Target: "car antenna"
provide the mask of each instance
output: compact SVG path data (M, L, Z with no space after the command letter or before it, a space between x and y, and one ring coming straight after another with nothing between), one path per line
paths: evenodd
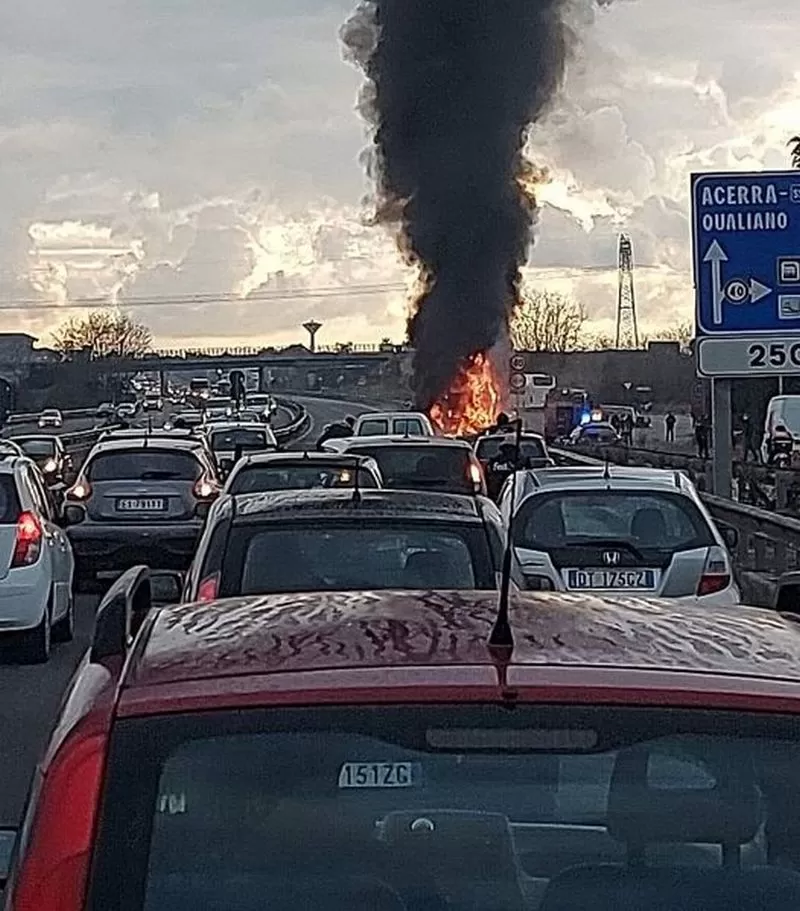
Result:
M513 533L514 527L514 516L516 509L516 493L518 472L515 467L512 477L509 518L501 574L500 592L497 615L488 642L489 650L498 672L503 699L514 699L517 695L507 686L507 672L514 647L514 640L509 618L510 587L514 541ZM521 446L522 420L516 419L515 466L518 462Z

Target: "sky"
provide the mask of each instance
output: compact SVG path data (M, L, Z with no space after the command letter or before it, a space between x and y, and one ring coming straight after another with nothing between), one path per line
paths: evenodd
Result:
M150 327L159 347L289 344L303 339L302 322L313 317L324 323L318 343L402 341L410 276L386 231L368 224L370 186L361 155L369 140L355 106L362 76L343 60L337 31L352 10L353 0L174 0L3 0L0 17L0 331L27 331L47 342L49 332L86 302L117 301ZM531 132L528 155L549 170L551 182L540 190L542 208L527 271L529 285L571 294L587 309L590 332L611 333L616 305L616 242L620 230L633 236L639 329L651 333L692 316L687 180L692 170L781 169L788 165L787 139L800 130L800 66L795 55L800 13L798 0L698 0L691 4L651 0L618 0L602 10L588 10L589 0L574 0L577 41L564 84L547 115Z

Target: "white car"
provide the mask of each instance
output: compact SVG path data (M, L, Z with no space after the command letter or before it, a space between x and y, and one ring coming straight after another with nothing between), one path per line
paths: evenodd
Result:
M61 428L63 424L63 420L61 412L57 409L46 409L41 412L38 421L39 428L52 427L57 428Z
M66 534L57 521L55 507L38 470L32 460L11 454L0 454L0 635L11 636L22 660L31 663L42 663L48 660L52 641L70 641L74 633L74 605L72 591L74 568L73 552Z
M137 411L137 407L134 403L128 402L123 402L117 406L116 411L119 417L127 419L135 417Z
M358 417L354 426L354 436L434 436L435 432L428 416L420 412L398 411L400 412L374 412L364 414Z
M516 494L512 475L500 491L499 504L506 525L512 514L515 550L529 589L586 593L609 596L678 598L700 604L727 606L741 603L730 554L738 544L735 529L718 529L690 480L679 471L598 465L589 467L560 467L516 472Z
M274 433L268 425L260 422L231 422L214 423L206 429L205 437L219 467L224 471L231 470L236 460L237 454L256 452L274 452L278 447Z

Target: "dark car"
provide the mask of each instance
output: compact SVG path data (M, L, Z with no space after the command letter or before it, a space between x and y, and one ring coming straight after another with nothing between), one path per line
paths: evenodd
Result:
M249 454L242 457L235 465L225 484L224 492L234 494L304 489L353 488L357 486L363 489L383 487L382 478L376 462L370 457L306 451Z
M527 432L520 435L518 454L516 434L489 434L478 438L474 444L475 454L480 462L486 477L488 494L495 501L505 481L512 473L514 469L541 469L555 464L548 452L544 438L538 434ZM505 452L513 450L514 460L510 462L504 458Z
M371 457L378 463L386 489L415 490L466 495L477 494L485 495L487 490L484 472L470 445L463 440L444 437L424 436L389 436L361 437L353 436L348 438L327 440L323 445L324 450Z
M109 440L98 443L88 455L75 483L67 490L65 516L69 525L68 534L76 554L78 582L90 582L97 573L117 570L145 559L155 567L181 570L188 566L208 508L222 489L217 470L205 446L194 440L144 436L140 438Z
M210 514L184 587L186 601L256 593L420 588L493 589L501 567L504 533L499 509L485 498L403 491L330 489L227 496L217 501Z
M23 911L412 911L423 909L463 911L795 911L800 905L800 627L776 613L749 608L703 610L659 601L614 603L588 596L518 594L510 600L511 646L501 661L489 642L497 615L497 596L487 592L332 593L246 598L151 609L151 582L135 568L112 589L100 608L93 644L66 694L52 739L36 771L8 884L7 907Z
M15 435L9 439L18 445L26 456L34 461L40 469L45 480L50 487L67 481L72 470L72 458L66 450L60 437L50 434L33 434L31 435Z

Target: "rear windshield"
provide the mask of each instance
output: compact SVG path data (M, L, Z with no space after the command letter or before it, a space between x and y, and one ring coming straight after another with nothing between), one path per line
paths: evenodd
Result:
M380 446L350 446L347 451L375 458L384 480L384 487L398 489L418 489L470 495L474 492L473 482L470 475L470 451L458 447L399 443Z
M425 429L421 421L417 418L396 418L391 420L391 429L388 419L365 419L359 426L359 436L401 435L420 436L426 435Z
M312 523L276 523L271 527L248 525L234 526L226 546L220 589L221 596L306 591L335 591L381 589L448 589L495 588L495 579L485 534L481 526L407 523L393 519L378 522L317 519Z
M234 450L238 445L245 449L265 449L269 444L266 432L258 430L237 429L228 431L216 431L210 435L211 448L215 451L223 451Z
M0 475L0 524L12 524L16 523L20 512L20 507L17 493L14 478L11 474Z
M800 906L800 831L795 814L800 797L800 753L795 718L724 712L619 708L475 705L456 704L249 710L120 721L115 725L88 911L201 911L427 911L517 911L543 909L618 911L648 908L672 911L730 908L739 911L793 911Z
M202 467L197 458L189 453L172 451L165 449L151 448L153 449L121 450L98 455L89 462L86 471L87 480L95 482L122 480L177 480L194 481L202 474Z
M20 447L26 455L33 457L50 456L56 452L55 440L39 439L23 440L17 439L15 441Z
M231 494L275 491L289 489L308 489L353 488L355 479L355 469L347 466L330 466L310 463L300 464L290 465L256 465L241 469L231 483L229 490ZM374 488L378 486L372 473L362 468L357 471L359 488Z
M498 437L492 437L481 440L478 444L476 452L479 458L486 461L490 461L499 455L500 447L505 443L515 444L514 438ZM521 442L520 453L522 460L538 460L547 458L543 442L534 438L525 438Z
M522 504L515 520L515 542L517 546L534 550L591 544L593 540L626 543L635 548L675 551L711 545L715 543L708 524L694 503L685 496L663 493L591 490L532 496Z

